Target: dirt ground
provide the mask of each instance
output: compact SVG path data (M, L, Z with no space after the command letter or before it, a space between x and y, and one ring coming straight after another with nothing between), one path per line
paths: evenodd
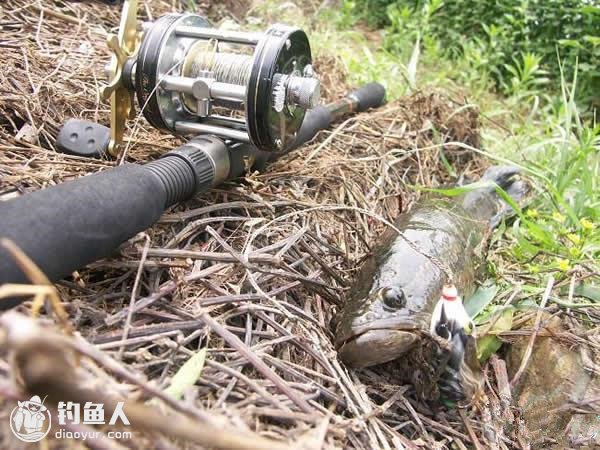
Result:
M446 409L419 402L410 385L399 385L393 373L381 369L350 371L336 359L331 322L352 286L354 275L383 227L382 219L391 220L419 195L406 185L437 186L453 182L442 164L441 152L469 178L480 174L485 164L470 152L444 143L458 140L472 146L479 146L478 111L462 107L467 100L429 91L416 94L338 123L311 143L272 164L263 174L254 173L230 182L168 211L155 226L122 245L113 257L93 263L57 285L84 356L76 361L64 360L63 372L71 371L103 395L136 400L148 410L142 413L174 428L182 416L206 427L207 440L228 427L245 436L256 433L300 448L488 448L488 429L494 418L489 408ZM0 195L4 198L46 187L115 166L116 161L69 156L56 151L55 136L67 118L76 117L108 124L108 106L98 98L108 54L104 39L117 25L121 8L98 2L8 0L0 6ZM150 161L182 141L154 129L142 118L129 122L125 162ZM134 438L113 442L104 435L86 444L91 448L200 448L195 444L159 430L133 426ZM178 401L150 400L191 356L204 347L208 350L205 366L196 384ZM25 398L15 383L15 363L5 354L0 366L2 448L26 448L8 430L8 416L16 398ZM326 100L336 98L353 87L346 83L342 65L332 56L317 60ZM147 20L186 7L186 1L146 1L140 12ZM49 448L83 448L81 443L50 439ZM228 8L212 8L208 14L217 21L225 18ZM244 2L239 2L230 19L244 20ZM504 448L522 448L512 440L515 434L502 436ZM91 358L93 348L101 350L101 357ZM41 321L46 327L53 317L44 315ZM493 393L496 385L492 379L486 388ZM55 354L56 365L66 357ZM28 303L18 309L28 314ZM128 318L132 299L136 307Z

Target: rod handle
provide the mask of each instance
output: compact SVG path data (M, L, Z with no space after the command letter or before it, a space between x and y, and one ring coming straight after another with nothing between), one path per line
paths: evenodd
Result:
M386 92L385 87L381 84L376 82L372 82L362 86L348 95L348 98L355 102L356 102L355 112L362 112L372 108L376 108L382 105L385 101Z
M144 165L126 164L40 190L0 203L0 238L8 238L29 256L51 281L55 281L96 260L111 255L120 244L154 224L166 208L210 187L220 172L214 168L214 160L219 156L228 157L228 150L223 142L213 137L207 137L203 141L193 140L169 153L160 159ZM0 285L7 283L28 283L26 276L4 248L0 246ZM21 303L22 298L0 299L0 311Z
M32 259L51 281L55 281L69 274L73 271L97 259L108 256L124 241L153 224L164 210L167 194L164 186L151 170L139 165L128 164L37 191L0 203L0 236L11 240ZM0 247L0 283L29 283L28 279L5 249ZM0 311L19 304L23 298L0 299Z

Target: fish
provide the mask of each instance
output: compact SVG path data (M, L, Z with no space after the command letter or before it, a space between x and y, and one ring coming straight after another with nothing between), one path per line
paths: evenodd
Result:
M363 264L345 303L335 319L335 346L341 360L350 368L362 368L381 364L398 359L421 347L425 339L431 338L432 318L446 285L453 285L464 298L473 292L482 270L487 242L492 230L506 217L515 213L497 192L497 187L501 188L518 203L525 199L529 190L527 183L519 177L520 169L513 166L492 166L486 170L476 187L459 196L429 196L418 202L408 211L401 213L390 228L385 232ZM465 360L472 359L471 355L465 355L465 350L473 347L473 341L461 327L448 337L450 351L446 353L449 371L459 372ZM446 388L452 390L452 379Z

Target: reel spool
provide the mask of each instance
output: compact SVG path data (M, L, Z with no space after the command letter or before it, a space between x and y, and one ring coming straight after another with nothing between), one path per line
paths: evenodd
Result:
M135 116L133 97L135 96L145 117L154 127L182 135L210 134L234 141L250 143L261 151L282 151L292 144L301 125L307 110L316 106L319 100L319 82L313 74L310 46L306 34L300 29L283 25L273 25L263 33L225 31L212 28L206 19L196 14L171 14L163 16L153 23L145 23L142 36L137 31L137 0L125 0L118 36L109 36L107 42L113 53L108 72L110 81L103 91L103 97L111 99L111 140L108 151L113 155L118 153L122 142L126 119ZM223 111L237 110L244 113L244 120L217 113Z

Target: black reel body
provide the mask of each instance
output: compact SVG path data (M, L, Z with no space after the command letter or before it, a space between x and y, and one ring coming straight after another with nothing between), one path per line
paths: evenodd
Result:
M128 89L133 90L145 117L154 127L181 135L213 134L230 140L249 143L263 151L281 151L287 149L295 139L307 110L316 106L319 100L319 81L314 77L310 47L306 34L300 29L283 25L273 25L265 33L252 33L214 29L203 17L195 14L169 14L144 27L144 33L137 54L128 58L122 69L123 85Z

